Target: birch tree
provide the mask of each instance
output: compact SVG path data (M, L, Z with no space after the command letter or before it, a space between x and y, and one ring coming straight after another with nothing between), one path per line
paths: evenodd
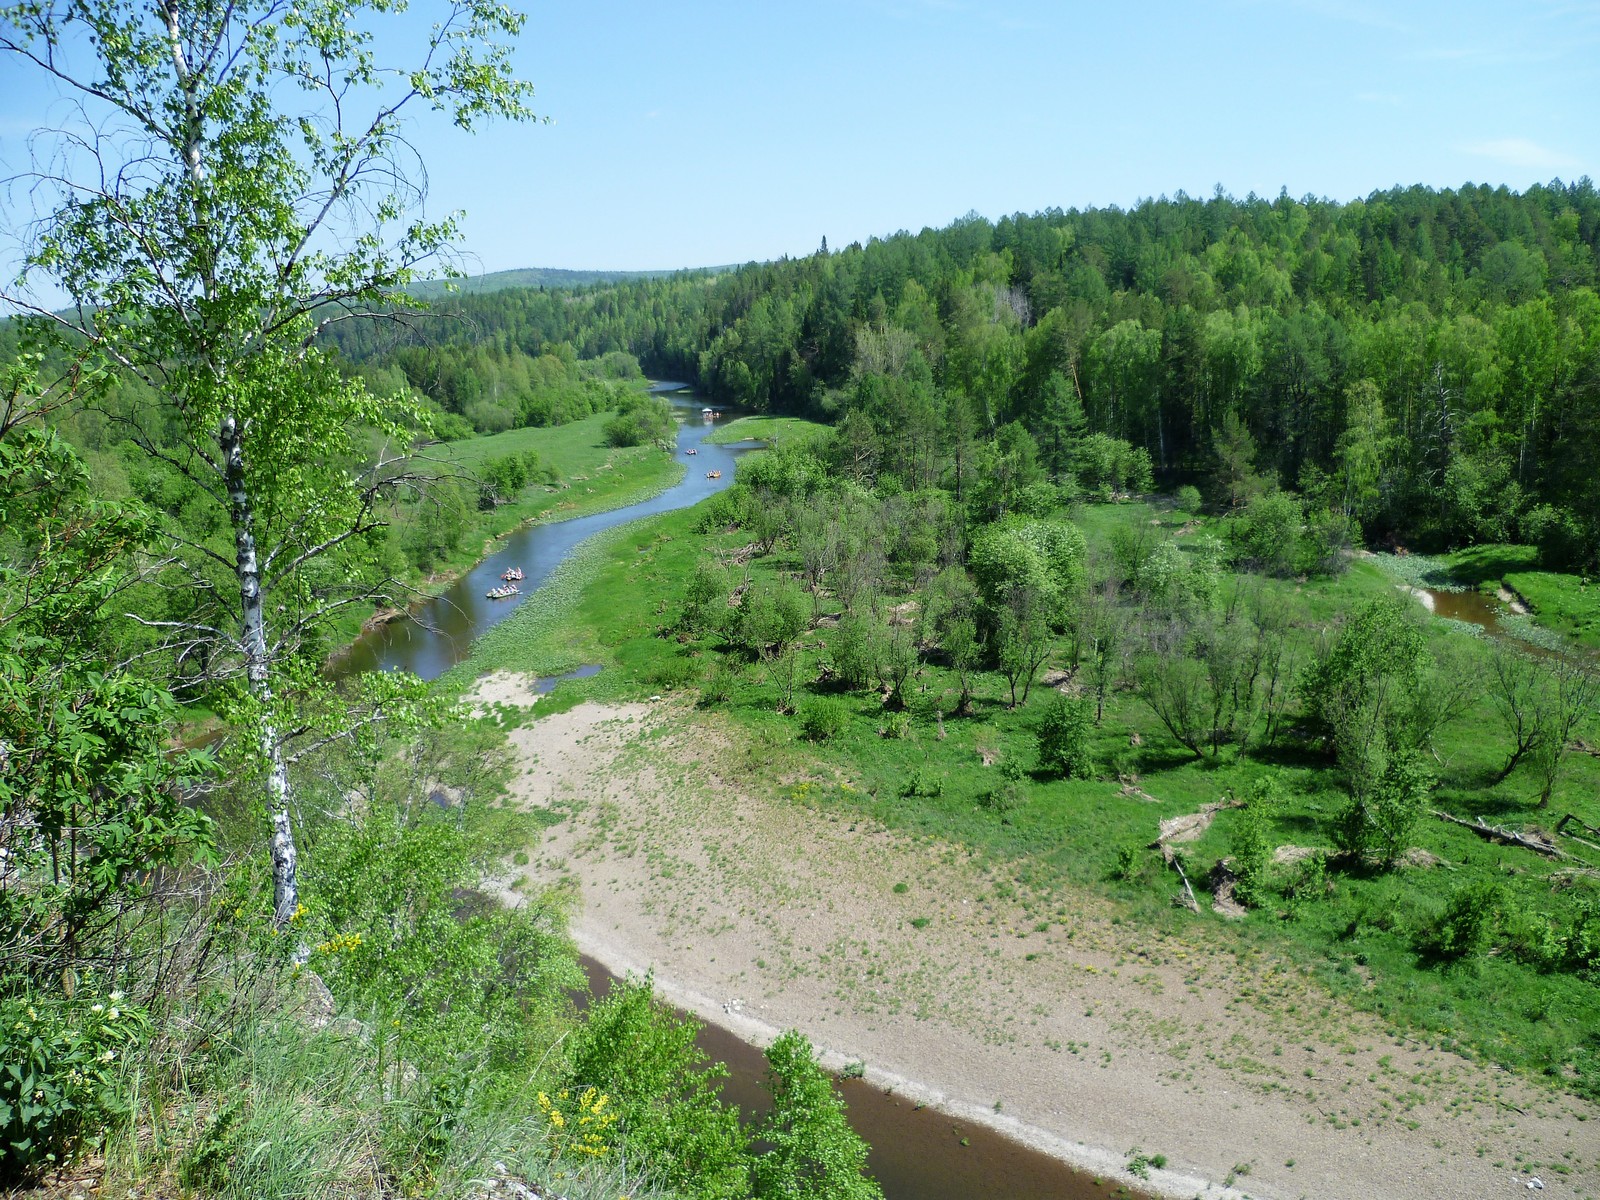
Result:
M439 112L467 131L486 118L527 119L531 88L512 76L508 46L524 18L488 0L456 0L427 9L434 23L406 16L404 0L58 0L0 7L0 59L9 77L28 72L63 98L50 112L58 125L34 133L32 169L11 181L10 197L33 205L32 222L12 222L22 280L0 296L54 340L93 352L152 389L160 403L117 415L126 437L183 478L219 517L220 537L174 527L169 554L201 593L218 592L217 619L132 614L183 649L199 646L231 685L271 824L275 918L287 924L297 907L290 740L315 725L301 696L316 689L318 672L297 653L308 634L338 608L371 598L351 557L383 519L384 500L418 417L344 379L317 339L330 325L405 303L399 289L440 261L456 231L456 217L430 218L424 210L425 173L407 134L412 113ZM67 311L37 299L36 282L69 296Z

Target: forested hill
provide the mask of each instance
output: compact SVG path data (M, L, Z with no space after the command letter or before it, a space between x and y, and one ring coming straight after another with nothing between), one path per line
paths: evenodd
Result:
M597 284L609 284L638 279L663 277L676 273L670 270L578 270L555 268L519 268L482 274L453 281L455 292L459 294L477 294L515 288L559 288L566 289ZM443 280L431 280L415 284L408 290L419 298L438 299L450 294L450 286ZM714 271L728 268L709 268Z
M515 415L517 389L500 385L517 360L566 344L583 358L628 349L652 372L694 380L720 400L759 409L827 415L870 443L921 432L936 440L970 420L980 433L1020 422L1052 473L1069 474L1081 435L1100 433L1144 447L1167 480L1201 480L1238 469L1254 450L1256 472L1343 508L1373 537L1391 534L1427 544L1519 538L1540 541L1552 563L1592 564L1600 520L1600 264L1600 196L1588 178L1514 193L1504 188L1398 189L1344 204L1308 199L1161 198L1125 210L1048 211L990 222L973 214L945 227L719 274L643 279L558 293L513 289L441 302L470 320L437 324L433 341L412 346L398 360L413 383L453 410L488 392ZM359 361L392 347L349 339L341 345Z

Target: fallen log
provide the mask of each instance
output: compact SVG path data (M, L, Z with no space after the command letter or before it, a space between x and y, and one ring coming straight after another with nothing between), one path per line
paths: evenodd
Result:
M1181 879L1186 897L1174 896L1174 903L1182 905L1199 914L1201 909L1182 862L1181 855L1164 843L1159 843L1161 852L1167 864L1175 869Z
M1551 842L1502 827L1489 825L1481 819L1470 821L1439 810L1431 810L1433 817L1466 828L1486 840L1497 843L1518 846L1552 859L1563 860L1571 857Z
M1566 827L1569 823L1577 826L1592 837L1600 839L1600 829L1587 824L1573 814L1569 813L1563 816L1556 826L1556 833L1594 850L1600 851L1600 844L1595 841L1591 841L1574 833L1567 831Z

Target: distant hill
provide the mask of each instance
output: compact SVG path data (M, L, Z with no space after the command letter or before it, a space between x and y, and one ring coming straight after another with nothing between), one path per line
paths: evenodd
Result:
M615 283L644 278L669 277L680 272L676 270L576 270L549 268L522 268L489 273L455 281L459 294L484 293L516 288L571 288L601 283ZM433 280L416 284L408 289L414 295L425 298L432 298L447 294L445 281ZM730 269L722 267L683 269L715 272Z

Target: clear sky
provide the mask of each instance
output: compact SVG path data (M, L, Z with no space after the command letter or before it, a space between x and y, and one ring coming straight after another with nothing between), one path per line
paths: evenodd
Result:
M949 222L972 209L990 218L1048 207L1128 206L1149 195L1227 191L1354 198L1396 184L1529 183L1600 175L1600 1L1364 3L1360 0L1161 0L1052 4L1033 0L747 0L719 4L560 0L532 5L516 60L549 124L489 128L471 136L428 122L415 132L431 176L430 210L466 209L465 244L473 267L676 268L810 253L825 234L831 245ZM20 131L37 123L38 100L0 63L0 158L19 166Z

